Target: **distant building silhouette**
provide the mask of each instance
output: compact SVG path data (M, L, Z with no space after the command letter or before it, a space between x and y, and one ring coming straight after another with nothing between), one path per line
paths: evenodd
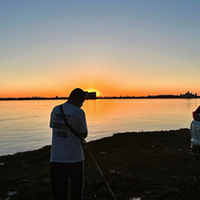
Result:
M194 94L189 92L188 90L188 92L184 94L180 94L180 97L185 98L196 98L197 97L197 93Z
M86 99L96 99L96 92L86 92Z

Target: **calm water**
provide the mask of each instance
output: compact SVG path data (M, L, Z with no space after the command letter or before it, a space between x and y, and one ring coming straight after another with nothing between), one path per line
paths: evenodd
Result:
M87 141L95 140L104 137L113 135L113 133L136 131L172 130L182 128L189 128L192 117L192 111L195 110L200 103L200 99L132 99L110 100L103 99L105 100L89 100L84 103L83 109L85 110L87 119L89 134ZM50 112L55 105L65 102L65 100L36 100L34 101L0 101L0 155L12 154L18 152L36 149L51 144L51 130L49 127Z

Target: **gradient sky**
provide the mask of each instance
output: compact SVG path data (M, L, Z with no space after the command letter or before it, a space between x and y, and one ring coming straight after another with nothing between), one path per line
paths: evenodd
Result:
M200 0L70 0L0 0L0 97L67 96L73 88L80 87L86 90L96 90L100 96L141 95L176 94L184 93L188 91L200 94L200 19Z

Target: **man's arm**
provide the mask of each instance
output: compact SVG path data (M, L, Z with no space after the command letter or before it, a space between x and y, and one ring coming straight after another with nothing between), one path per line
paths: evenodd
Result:
M81 120L81 124L80 131L81 137L86 138L88 136L88 132L86 120L85 114L83 110L82 109Z

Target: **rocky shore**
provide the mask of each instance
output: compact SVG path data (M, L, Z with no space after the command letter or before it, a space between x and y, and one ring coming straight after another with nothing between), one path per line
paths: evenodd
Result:
M90 154L90 151L99 165L117 200L130 200L134 199L149 200L199 200L200 190L200 162L191 156L190 149L190 137L188 129L179 129L181 130L152 132L126 133L116 134L112 137L102 139L90 142L85 145L86 160L85 161L85 177L84 200L110 200L114 199L105 183L94 162ZM52 200L52 196L51 185L49 176L50 172L49 153L50 155L50 145L38 150L0 157L0 200L10 199L13 200Z

